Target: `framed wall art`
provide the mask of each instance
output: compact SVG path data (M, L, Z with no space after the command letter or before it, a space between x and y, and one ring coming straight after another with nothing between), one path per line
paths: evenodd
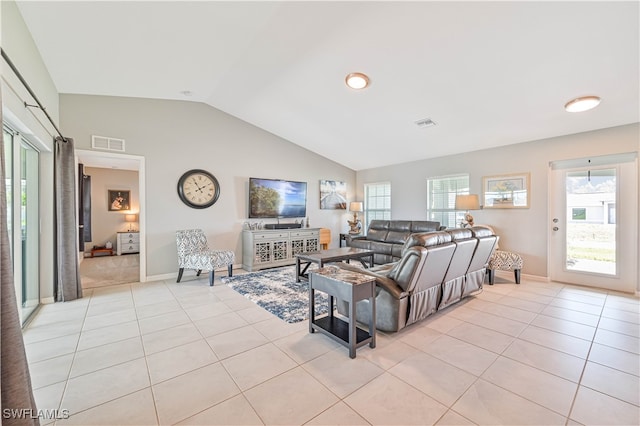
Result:
M108 211L125 211L130 210L130 190L108 190Z
M530 208L530 173L520 173L518 174L513 174L490 176L483 177L483 202L484 208Z
M320 209L337 209L346 210L347 201L346 198L346 184L345 182L329 180L320 180Z

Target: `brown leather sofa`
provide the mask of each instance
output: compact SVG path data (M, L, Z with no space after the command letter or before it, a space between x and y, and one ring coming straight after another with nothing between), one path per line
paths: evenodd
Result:
M486 271L486 266L498 238L489 229L481 227L411 234L403 245L400 258L397 262L365 270L346 264L338 264L342 268L358 271L376 278L376 327L380 330L393 332L401 329L455 303L465 297L482 288ZM367 299L356 303L356 316L358 321L368 324L370 312ZM347 315L348 307L345 302L339 301L337 310L343 315Z
M374 251L374 263L378 265L385 264L398 261L402 254L403 247L408 238L411 234L425 232L436 231L444 229L439 222L433 221L386 220L372 220L369 226L366 236L347 236L346 245L350 247L372 250Z

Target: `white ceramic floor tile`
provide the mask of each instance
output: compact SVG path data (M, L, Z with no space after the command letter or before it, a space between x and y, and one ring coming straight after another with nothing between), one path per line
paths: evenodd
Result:
M126 308L128 309L118 310L113 312L105 313L98 315L89 316L84 320L83 331L98 329L104 327L128 322L137 320L136 310L132 308Z
M570 417L573 420L585 425L638 425L640 417L640 408L617 399L585 387L580 386L576 398Z
M499 357L485 372L482 376L483 379L552 410L567 417L577 388L577 384L505 357Z
M606 299L606 294L597 294L593 292L588 291L583 293L579 293L570 289L565 289L558 293L557 297L560 299L564 299L581 303L594 305L600 307L604 306Z
M204 339L189 343L147 356L147 362L151 383L155 384L213 363L219 360Z
M137 321L132 321L130 322L104 327L99 329L82 332L78 344L78 350L83 350L128 339L139 336L140 334Z
M74 414L69 419L57 421L56 425L102 425L106 426L119 425L157 425L157 418L151 388L146 388L90 409Z
M532 325L575 337L586 340L592 340L595 334L596 328L582 324L545 315L539 315L530 323Z
M67 382L61 382L33 390L34 397L38 410L67 410L68 413L69 408L60 405L65 387Z
M497 354L455 338L448 336L442 336L424 351L440 359L472 374L479 377L495 360L498 356Z
M425 351L432 346L432 342L444 335L444 334L429 327L422 326L421 324L414 324L398 332L401 336L399 340L418 349Z
M490 313L502 317L522 322L528 324L536 317L537 313L504 305L497 303L489 303L481 307L484 312Z
M398 340L382 346L378 341L374 350L363 351L357 355L363 357L375 364L384 370L391 368L406 359L421 352L419 350L399 340Z
M256 305L255 307L251 307L244 309L242 309L235 312L239 315L249 323L251 324L262 321L274 319L276 317L266 310Z
M589 326L593 327L597 327L600 317L599 315L595 315L576 311L555 306L547 306L540 314L575 322Z
M149 386L149 377L144 359L138 359L74 378L69 380L62 400L61 407L68 409L71 414L76 413L137 391Z
M447 411L446 407L397 378L388 373L384 373L346 398L344 402L356 411L370 423L380 425L433 425Z
M565 299L555 298L549 305L569 310L571 310L589 314L592 315L601 315L604 306L601 306L585 303Z
M566 379L576 383L579 381L586 362L584 359L577 357L523 340L517 339L501 354L509 358Z
M609 318L601 318L598 328L610 331L629 335L637 338L640 337L640 324Z
M203 336L192 322L186 324L143 335L142 337L145 353L148 355L201 339Z
M243 395L238 395L229 399L184 420L177 424L184 425L218 425L222 426L231 425L262 425L263 423L259 417Z
M303 365L303 368L339 397L343 398L365 384L384 372L381 368L364 358L356 355L356 359L349 358L347 349L339 348L314 359Z
M464 323L460 320L452 316L441 313L428 317L421 322L425 323L420 326L425 326L440 332L441 333L446 333L452 329Z
M59 382L63 382L67 380L74 355L72 354L68 354L35 363L31 363L29 366L29 370L33 389L37 389L43 387Z
M191 322L190 319L184 311L175 311L148 318L140 319L139 321L140 331L142 335L162 330Z
M449 331L447 334L458 339L496 353L501 353L507 348L514 338L510 336L482 327L477 326L469 323L464 323L459 326Z
M75 320L66 320L68 321L58 322L52 324L48 324L35 327L28 327L23 333L23 339L25 344L30 344L43 341L76 334L80 332L82 327L82 322Z
M575 356L586 359L591 343L590 341L576 338L565 334L557 333L553 331L533 326L528 326L518 338Z
M207 338L208 343L217 355L219 359L224 359L229 357L265 344L269 342L261 333L251 326L246 326L225 333L221 333Z
M603 310L602 317L609 318L632 323L636 324L640 324L640 312L634 312L627 311L614 307L610 307L607 305Z
M339 347L339 344L327 336L317 333L310 334L306 329L274 341L273 343L277 346L297 363L302 364L335 349Z
M29 344L25 344L25 349L28 361L31 363L37 362L67 354L74 353L77 347L80 335L79 333L75 334L64 336Z
M245 392L245 396L265 424L274 424L287 425L302 424L312 419L336 403L339 399L301 368L298 367L265 382ZM278 395L277 399L272 397Z
M70 377L75 377L125 362L144 357L144 353L140 337L135 337L130 339L120 341L105 345L99 346L89 349L76 352L71 371Z
M594 338L594 342L609 346L637 354L640 354L640 339L635 337L602 329L598 329Z
M136 305L135 311L139 320L161 315L164 314L177 311L182 309L181 305L174 299L169 300L153 304L147 304L140 306Z
M292 324L287 323L278 318L274 318L253 324L253 326L265 336L272 341L274 341L302 330L308 330L308 321L303 321L298 323Z
M589 361L595 362L636 376L640 376L640 355L608 346L594 343L589 354Z
M450 410L446 412L436 424L438 426L472 426L476 424L472 422L454 411Z
M225 314L221 314L214 317L208 317L200 320L194 321L194 323L203 336L208 337L249 325L244 319L234 312L230 312Z
M322 426L331 425L353 425L351 426L369 425L369 423L343 402L340 401L317 416L305 424L306 425Z
M413 386L442 404L448 407L452 405L475 381L477 377L442 361L428 354L421 353L413 356L401 362L389 370L388 372Z
M211 303L183 309L193 322L206 319L214 317L222 314L226 314L232 312L230 308L224 303L221 301L217 303Z
M515 297L509 296L504 297L497 302L499 304L526 311L531 312L538 313L543 310L546 306L546 304L536 302Z
M451 311L450 315L467 322L511 336L516 337L525 329L527 325L521 322L468 308L462 306Z
M476 424L495 425L565 425L565 417L543 407L504 389L483 380L479 380L450 408Z
M592 362L587 362L581 383L581 385L637 406L640 406L640 379L636 376Z
M221 361L233 379L242 390L246 390L297 366L297 364L276 346L269 342L268 344L258 347Z
M211 407L240 393L239 389L220 363L215 363L176 377L153 386L154 398L160 424L173 424L195 415Z

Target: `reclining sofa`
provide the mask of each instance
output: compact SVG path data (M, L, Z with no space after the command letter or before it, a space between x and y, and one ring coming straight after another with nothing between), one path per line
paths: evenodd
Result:
M366 270L347 264L336 264L342 268L359 272L376 278L376 326L379 330L395 332L457 302L463 298L482 288L486 272L486 267L498 239L490 229L477 226L471 228L426 232L410 234L402 246L399 260L393 263L382 265ZM356 303L356 320L368 324L370 312L367 299ZM348 307L346 302L338 301L338 313L348 316Z
M440 226L440 222L429 221L387 220L372 220L366 236L348 236L346 240L346 245L350 247L372 250L374 251L374 263L378 265L399 261L404 245L411 234L441 230L447 227Z

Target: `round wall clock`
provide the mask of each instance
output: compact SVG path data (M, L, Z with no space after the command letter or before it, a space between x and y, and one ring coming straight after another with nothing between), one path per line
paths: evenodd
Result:
M210 173L201 169L193 169L184 173L179 179L177 187L178 194L181 200L187 205L191 207L200 209L210 207L218 200L220 193L220 188L217 179Z

